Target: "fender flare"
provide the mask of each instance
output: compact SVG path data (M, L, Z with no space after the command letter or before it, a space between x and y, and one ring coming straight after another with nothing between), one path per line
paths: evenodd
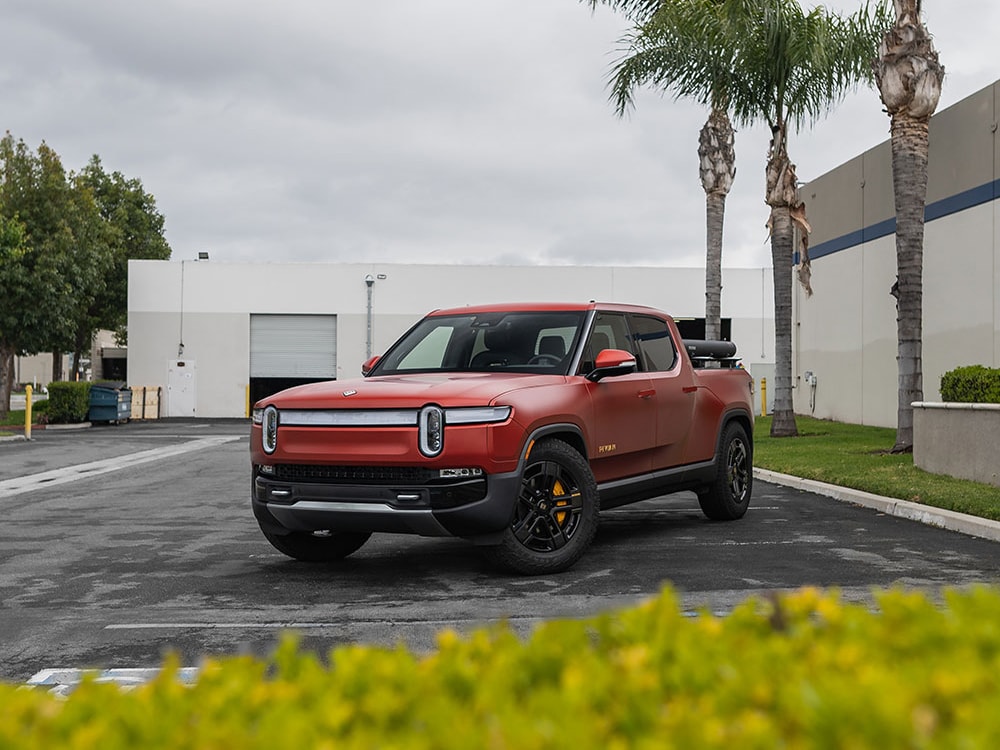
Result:
M572 439L567 442L574 448L589 462L586 440L582 429L576 424L568 422L544 425L536 428L526 437L518 463L518 471L521 471L530 454L531 449L537 441L553 435L572 435Z
M734 421L738 421L745 430L749 441L752 461L754 440L753 431L754 417L752 413L743 407L732 407L724 412L720 418L719 427L716 440L716 446L713 459L713 463L717 462L720 454L722 437L729 424Z

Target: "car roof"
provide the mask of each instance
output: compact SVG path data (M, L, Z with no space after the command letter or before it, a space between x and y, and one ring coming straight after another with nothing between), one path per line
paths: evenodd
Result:
M648 314L665 315L662 311L646 306L616 303L602 303L592 301L584 303L574 302L548 302L530 303L526 302L481 304L461 307L433 310L428 316L441 316L479 314L503 312L543 312L600 310L626 312L639 312Z

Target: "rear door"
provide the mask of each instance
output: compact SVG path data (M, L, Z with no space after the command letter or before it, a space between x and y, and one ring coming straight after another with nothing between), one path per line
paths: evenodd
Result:
M683 463L694 417L698 386L692 371L684 366L679 351L679 347L666 320L653 316L632 314L630 321L643 366L656 395L651 399L655 414L656 450L652 458L652 469L669 468Z

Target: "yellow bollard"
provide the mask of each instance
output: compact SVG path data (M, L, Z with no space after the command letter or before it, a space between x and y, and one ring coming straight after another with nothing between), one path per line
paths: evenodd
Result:
M25 438L29 441L31 438L32 406L32 397L33 389L31 385L27 385L26 390L25 426Z
M766 405L767 407L767 383L766 378L761 377L761 416L766 416L767 414Z
M250 390L250 386L248 383L245 387L245 415L248 419L251 415Z

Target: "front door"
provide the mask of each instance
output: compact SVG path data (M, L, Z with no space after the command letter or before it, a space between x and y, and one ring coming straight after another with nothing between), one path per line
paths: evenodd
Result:
M651 467L651 453L655 445L656 423L655 392L647 373L637 372L629 375L609 377L595 383L587 382L594 413L594 453L590 457L595 479L599 482L647 473ZM624 314L601 312L595 319L586 348L585 359L590 363L603 349L618 349L637 354Z

